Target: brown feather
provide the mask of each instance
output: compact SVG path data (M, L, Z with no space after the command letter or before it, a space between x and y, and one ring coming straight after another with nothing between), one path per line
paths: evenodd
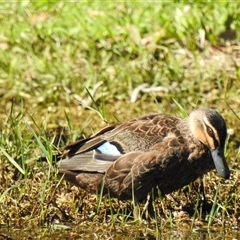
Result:
M59 174L65 174L65 179L78 186L91 192L99 192L101 184L104 182L104 193L110 193L110 195L119 199L130 199L134 196L139 201L146 199L148 193L154 188L158 187L162 194L167 194L177 190L195 180L199 177L216 167L222 177L228 178L230 174L223 154L224 144L226 137L226 126L224 121L220 114L211 109L201 109L192 112L189 117L182 119L167 115L155 113L138 118L133 119L127 122L106 127L88 139L81 140L66 146L62 161L60 163ZM98 149L101 145L107 142L119 151L115 154L110 154L102 152ZM212 154L214 150L218 151L219 157L216 153ZM214 132L208 129L213 128ZM208 134L209 130L212 136Z

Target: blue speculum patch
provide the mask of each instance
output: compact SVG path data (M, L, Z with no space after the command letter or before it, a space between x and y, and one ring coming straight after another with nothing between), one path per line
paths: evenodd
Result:
M96 149L98 150L102 153L108 155L114 155L114 156L118 155L122 155L119 151L116 146L108 142L106 142L104 143Z

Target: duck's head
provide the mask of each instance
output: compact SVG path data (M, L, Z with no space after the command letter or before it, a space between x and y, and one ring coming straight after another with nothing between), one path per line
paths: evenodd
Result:
M215 167L219 175L227 180L230 176L230 172L224 156L224 147L227 134L227 131L225 122L221 115L216 111L212 109L199 109L190 113L189 118L190 125L190 129L195 138L196 138L207 147L209 148Z

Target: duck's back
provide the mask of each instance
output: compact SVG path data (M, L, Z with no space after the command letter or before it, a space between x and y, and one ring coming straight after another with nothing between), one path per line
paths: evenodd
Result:
M183 119L177 118L172 116L155 113L131 120L127 122L106 127L88 139L81 140L69 145L65 148L66 152L60 165L60 173L65 174L65 178L74 184L91 192L95 193L101 189L101 185L104 184L104 192L120 199L130 199L134 196L138 201L144 200L149 192L153 189L159 188L162 194L170 193L188 184L209 171L215 168L222 177L229 178L230 174L224 155L224 145L226 137L226 128L225 121L219 113L211 109L199 109L191 112L189 116Z

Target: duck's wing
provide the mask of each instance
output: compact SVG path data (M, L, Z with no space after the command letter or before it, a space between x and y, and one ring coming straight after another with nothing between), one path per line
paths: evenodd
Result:
M116 124L114 125L106 126L96 133L90 137L85 139L80 139L74 142L67 145L63 148L63 153L62 158L65 158L66 156L70 157L74 155L84 153L96 148L103 143L103 140L100 136L106 133L115 129L118 124Z
M149 115L120 124L109 126L101 130L90 138L78 141L65 147L66 152L63 156L63 159L60 163L60 172L72 171L91 172L97 172L102 173L106 171L110 165L122 156L128 153L135 152L149 152L153 146L162 141L166 136L176 125L179 119L174 117L167 116L160 114L154 113ZM127 161L134 161L132 158Z
M76 175L78 171L85 172L99 172L101 173L106 171L110 164L123 154L113 145L100 137L105 133L114 129L118 125L112 125L104 128L89 138L85 139L81 139L64 147L63 152L62 159L60 162L59 173L69 174L69 171L76 171L72 175Z
M180 166L180 161L182 165L186 164L187 156L182 155L184 147L180 141L176 140L174 136L169 136L162 141L159 145L159 149L154 149L148 152L131 152L121 156L112 164L108 168L105 175L105 182L106 188L110 191L112 196L122 200L131 199L133 192L136 199L140 201L146 198L147 195L153 187L158 186L161 182L161 186L160 188L163 194L170 192L177 189L185 183L183 182L178 182L171 187L171 183L175 181L174 175ZM170 152L168 144L173 140L175 145L171 147ZM178 153L181 157L180 159Z

